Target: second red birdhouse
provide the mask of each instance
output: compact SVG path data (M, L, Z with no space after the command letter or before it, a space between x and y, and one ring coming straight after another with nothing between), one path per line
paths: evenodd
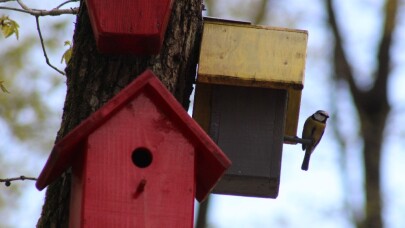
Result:
M123 0L119 1L101 0L86 0L90 19L98 48L100 52L104 53L121 54L138 54L147 55L159 53L164 37L171 11L172 0Z

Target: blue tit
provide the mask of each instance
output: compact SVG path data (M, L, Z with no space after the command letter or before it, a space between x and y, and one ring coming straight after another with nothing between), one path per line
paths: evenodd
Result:
M310 157L316 147L320 141L324 133L326 125L326 122L329 117L328 113L322 110L319 110L309 117L307 119L305 122L302 134L302 138L305 139L309 139L313 141L309 144L302 144L302 149L305 150L305 154L301 169L307 171L309 165Z

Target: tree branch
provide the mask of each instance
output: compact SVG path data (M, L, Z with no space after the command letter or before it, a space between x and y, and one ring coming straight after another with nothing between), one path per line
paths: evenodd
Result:
M74 15L78 13L79 8L78 7L67 9L57 9L57 8L50 10L41 10L33 9L27 10L10 7L0 6L0 9L3 9L15 11L29 14L35 16L57 16L61 15L68 14Z
M215 15L214 6L215 5L212 0L204 0L204 4L206 9L207 15L210 16Z
M36 24L40 40L40 41L46 62L49 66L58 72L63 75L65 75L65 73L57 68L51 64L47 55L43 39L39 23L39 16L34 17L36 18Z
M392 34L395 28L395 22L398 5L398 0L385 0L385 17L384 26L381 32L382 36L378 51L378 65L374 75L375 77L373 85L370 90L364 91L360 90L356 85L354 81L354 76L350 65L345 57L342 43L342 39L337 24L336 19L332 5L332 0L328 0L326 5L330 24L335 40L334 55L335 77L345 80L348 84L358 113L360 118L360 125L363 145L364 179L366 203L364 209L366 213L364 221L360 221L358 215L354 214L358 227L369 227L371 226L382 227L382 219L381 210L382 206L380 174L381 154L382 150L383 134L387 117L390 110L387 95L387 85L390 72L390 61L391 63L390 49L392 45Z
M261 1L258 5L257 12L256 10L256 15L254 19L254 24L259 24L263 22L266 18L267 11L268 13L267 7L269 0L261 0Z
M358 106L361 102L365 96L365 93L360 90L355 83L353 71L347 59L344 51L342 38L337 22L335 12L333 6L332 0L327 0L326 3L329 24L332 30L333 35L335 40L334 55L335 79L342 79L346 81L349 85L350 90L353 97L354 103Z
M0 6L0 9L2 9L20 12L29 14L35 16L57 16L65 14L77 14L79 9L78 7L66 9L60 9L60 7L69 3L79 1L77 0L69 0L59 5L55 8L50 10L45 10L35 9L31 8L26 5L20 0L0 0L0 3L10 2L11 1L15 1L18 3L21 8L10 7L4 6Z
M392 45L392 34L395 28L396 24L396 18L398 6L398 0L387 0L386 2L384 11L385 11L384 25L382 33L382 38L379 45L378 56L378 68L376 74L377 77L372 89L370 92L374 97L379 97L380 99L387 98L387 88L388 78L390 74L390 64L391 62L390 49ZM383 104L388 106L388 99L381 100Z
M22 8L24 8L22 9L29 11L27 10L32 10L27 6L20 0L16 0L17 2L21 7Z
M55 9L59 9L63 6L70 3L74 2L78 2L80 0L70 0L66 1L60 4L56 7L55 8Z
M342 115L336 102L331 102L330 111L331 115L329 119L330 129L332 129L335 139L337 143L339 155L339 166L341 173L341 182L345 193L343 198L344 212L355 225L355 227L359 227L363 219L359 211L359 207L352 205L353 194L352 194L350 178L352 174L348 168L347 162L350 158L349 147L348 143L350 140L344 132L340 131L340 122L338 118L339 114ZM335 88L329 89L329 94L330 100L337 100L339 97L339 92L335 92L339 90L335 83Z
M5 184L7 187L11 185L11 181L15 181L20 180L24 181L25 180L31 180L35 181L38 179L33 177L28 177L21 175L23 176L11 178L1 179L0 178L0 182L5 182Z
M77 14L79 9L80 8L60 9L60 8L65 5L72 2L76 2L79 0L68 0L60 4L55 8L51 10L42 10L34 9L29 7L21 0L0 0L0 3L15 1L18 3L21 8L10 7L4 6L0 6L0 9L4 9L9 10L25 13L35 16L37 29L39 36L42 48L46 62L48 65L59 73L63 75L65 75L65 73L57 68L53 65L50 63L45 47L40 27L39 22L39 17L42 16L55 16L65 14Z

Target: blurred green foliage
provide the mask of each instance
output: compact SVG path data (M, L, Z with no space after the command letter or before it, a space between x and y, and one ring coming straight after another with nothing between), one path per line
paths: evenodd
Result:
M1 17L0 18L0 29L3 35L7 38L12 35L15 34L15 35L18 41L19 35L19 24L15 21L11 19L7 16L3 16Z
M61 61L61 63L65 62L66 65L69 61L72 55L72 46L70 41L65 41L64 45L66 46L70 46L69 47L64 53L62 56Z
M24 175L36 177L38 170L32 170L33 165L28 163L33 159L26 157L28 152L30 156L46 156L55 138L56 132L60 122L61 110L55 110L52 96L61 93L56 91L63 90L64 77L59 74L49 67L45 62L37 32L34 23L35 17L19 14L13 14L9 16L0 16L0 28L3 35L0 35L0 164L0 179ZM66 63L69 59L68 53L63 54L64 46L64 40L71 39L72 31L67 31L71 22L76 17L47 17L41 20L41 27L48 56L52 62L58 62L62 55ZM10 186L0 185L0 227L6 227L11 226L8 222L13 210L17 205L18 198L25 187L35 184L31 181L19 182L17 181ZM18 19L19 25L10 18ZM14 34L18 39L9 39ZM64 65L57 66L62 70Z

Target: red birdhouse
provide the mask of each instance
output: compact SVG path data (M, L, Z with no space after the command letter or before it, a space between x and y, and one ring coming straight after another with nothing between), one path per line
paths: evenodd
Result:
M103 53L122 54L143 54L147 55L154 54L158 54L162 45L169 18L171 12L172 0L123 0L119 1L103 0L86 0L90 19L97 45L99 51Z
M101 108L85 120L54 146L49 158L36 183L37 189L42 190L64 172L67 168L72 167L72 186L70 208L70 227L192 227L193 219L194 197L200 201L204 199L230 165L229 159L189 115L154 75L151 71L146 71Z

